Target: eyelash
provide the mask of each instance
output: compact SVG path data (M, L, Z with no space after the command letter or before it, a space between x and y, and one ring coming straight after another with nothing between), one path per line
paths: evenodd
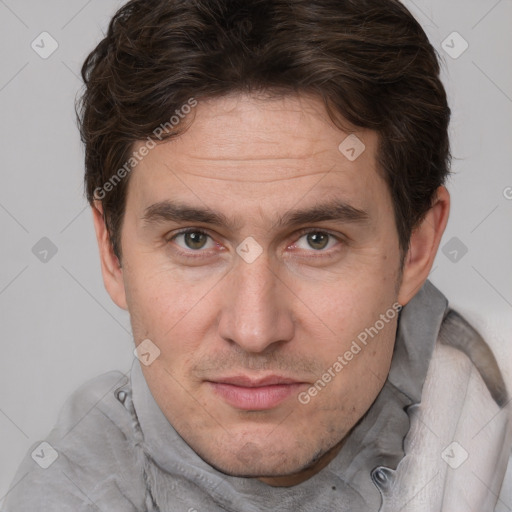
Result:
M340 237L335 235L328 230L305 228L296 233L297 239L294 244L304 236L311 233L320 233L325 234L343 244L344 240ZM210 256L206 251L199 250L195 251L192 250L184 251L178 248L174 251L180 256L188 258L206 258ZM180 235L191 233L199 233L207 236L213 240L213 237L205 230L198 228L185 228L175 233L166 241L170 242ZM337 252L336 249L331 249L326 251L320 250L318 255L310 256L306 256L309 258L316 258L320 257L327 258L334 256L333 252Z

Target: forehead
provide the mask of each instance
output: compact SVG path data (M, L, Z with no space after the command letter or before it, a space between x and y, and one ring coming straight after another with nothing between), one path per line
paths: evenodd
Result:
M328 195L351 201L354 207L365 209L381 195L389 196L386 185L377 169L375 156L379 139L374 131L358 129L354 134L336 127L330 119L321 100L316 97L291 95L271 98L237 94L198 102L192 113L184 119L187 129L181 136L156 146L136 167L132 173L129 193L142 207L180 194L196 201L208 202L222 194L226 204L256 200L265 203L266 199L280 197L282 205L296 201L302 196L306 201Z
M222 97L201 101L190 115L193 121L185 134L175 140L175 147L189 158L234 161L243 161L273 159L306 160L316 156L337 155L338 144L349 134L335 126L329 118L322 101L316 97L300 95L290 95L275 97L235 94ZM376 141L376 134L368 130L360 130L364 135L367 145L373 146Z
M275 158L282 159L301 159L310 157L319 151L327 148L332 143L331 136L338 140L340 134L327 117L325 108L319 99L305 96L284 96L271 98L251 95L231 95L200 102L194 113L194 121L188 137L183 137L179 140L190 156L201 158L209 158L230 159L238 157L244 160L258 160ZM195 146L196 141L201 145Z

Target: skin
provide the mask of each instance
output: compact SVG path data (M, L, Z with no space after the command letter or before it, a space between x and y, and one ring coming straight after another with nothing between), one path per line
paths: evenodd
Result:
M272 486L294 486L321 470L338 453L347 434L369 408L385 382L389 370L397 325L396 316L307 404L299 403L296 393L274 407L264 410L242 410L226 402L208 381L234 375L246 375L252 378L280 374L301 382L296 391L308 390L351 344L358 334L373 325L396 301L405 306L427 279L448 218L450 196L444 187L439 188L433 206L412 235L404 266L400 269L400 252L390 193L376 166L377 133L366 130L354 130L367 149L352 163L337 148L348 134L331 124L320 99L293 95L272 99L260 96L231 95L198 103L191 126L180 137L158 145L132 170L121 236L122 266L113 254L98 201L93 209L105 286L116 305L129 310L136 345L148 337L162 352L149 366L140 365L153 396L170 423L197 454L215 468L230 475L255 477ZM293 210L308 208L337 198L368 214L364 221L327 220L296 226L277 225L276 219ZM199 222L162 220L150 223L143 220L149 206L170 199L195 207L212 209L237 223L231 227ZM253 237L264 252L249 264L235 250L248 237ZM204 230L203 247L183 235L173 238L182 227ZM300 231L306 228L318 235L313 240Z

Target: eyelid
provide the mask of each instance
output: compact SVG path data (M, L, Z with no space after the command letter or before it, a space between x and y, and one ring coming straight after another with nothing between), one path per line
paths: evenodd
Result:
M205 228L193 227L190 227L186 228L182 228L177 231L173 232L172 236L167 237L168 242L169 241L177 237L178 235L185 234L193 232L194 233L201 233L211 237L210 233Z
M310 228L305 228L301 229L295 233L295 236L302 236L306 234L313 233L324 233L341 240L342 238L342 234L340 233L336 233L326 228L320 228L308 227Z

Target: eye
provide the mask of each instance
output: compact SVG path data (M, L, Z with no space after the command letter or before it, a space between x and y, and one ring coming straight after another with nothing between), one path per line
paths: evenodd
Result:
M211 237L206 232L196 229L188 229L180 232L171 237L169 241L173 241L176 245L182 249L198 252L202 249L210 249L215 247L215 244Z
M336 237L328 232L317 230L310 230L306 232L303 232L301 237L293 245L293 247L303 250L311 250L325 252L337 244L335 243L341 241Z
M168 239L168 242L172 242L178 247L177 251L185 255L190 255L194 253L205 256L209 249L221 248L219 244L206 232L200 229L194 228L188 228L176 233ZM333 234L320 230L313 230L309 229L301 232L297 241L290 246L293 249L297 249L303 251L324 253L327 255L331 253L330 249L340 244L341 239Z

